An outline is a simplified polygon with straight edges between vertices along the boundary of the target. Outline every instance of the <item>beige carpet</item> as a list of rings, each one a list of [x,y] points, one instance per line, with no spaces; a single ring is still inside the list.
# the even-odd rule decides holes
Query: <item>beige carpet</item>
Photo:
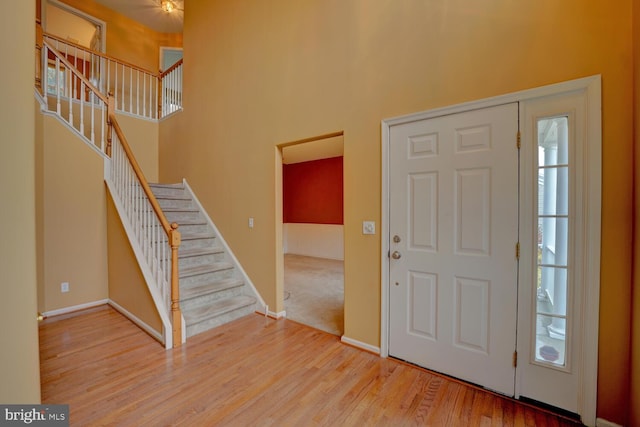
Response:
[[[284,302],[287,318],[298,322],[339,336],[343,335],[344,275],[343,261],[334,260],[289,254],[284,255]]]

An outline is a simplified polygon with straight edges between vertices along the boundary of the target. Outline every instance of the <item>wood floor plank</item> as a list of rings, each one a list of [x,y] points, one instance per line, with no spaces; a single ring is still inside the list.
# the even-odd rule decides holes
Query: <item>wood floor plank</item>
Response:
[[[69,404],[71,425],[148,425],[231,426],[266,425],[291,426],[310,425],[333,426],[401,426],[406,425],[463,426],[575,426],[574,422],[474,387],[392,359],[385,359],[341,343],[337,337],[288,320],[275,320],[256,315],[251,315],[192,338],[183,347],[166,351],[161,345],[107,305],[76,314],[47,319],[40,325],[42,403]]]

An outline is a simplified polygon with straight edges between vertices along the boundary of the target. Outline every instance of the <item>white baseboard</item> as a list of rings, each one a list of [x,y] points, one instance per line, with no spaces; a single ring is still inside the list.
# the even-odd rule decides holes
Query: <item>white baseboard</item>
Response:
[[[596,426],[599,427],[623,427],[623,426],[600,418],[596,418]]]
[[[112,300],[108,300],[108,304],[130,320],[152,337],[157,340],[164,345],[164,338],[162,334],[154,329],[139,318],[117,303]]]
[[[286,318],[286,311],[275,312],[268,310],[267,315],[272,318],[277,319]]]
[[[43,317],[52,317],[70,313],[77,311],[95,307],[109,303],[107,299],[104,299],[100,300],[82,304],[63,308],[49,311],[42,313]]]
[[[341,342],[361,349],[375,354],[380,355],[380,348],[378,347],[373,346],[369,344],[361,342],[357,340],[352,339],[343,335],[341,338]]]

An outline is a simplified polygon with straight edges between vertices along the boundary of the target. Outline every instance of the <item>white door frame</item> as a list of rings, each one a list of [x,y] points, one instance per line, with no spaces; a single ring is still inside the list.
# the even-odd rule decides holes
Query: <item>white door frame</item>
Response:
[[[386,358],[389,354],[389,253],[390,249],[389,198],[389,159],[390,127],[421,120],[509,103],[516,102],[577,91],[585,91],[587,99],[587,137],[585,153],[588,164],[588,186],[591,190],[586,208],[589,213],[587,221],[586,232],[589,238],[584,278],[583,310],[590,315],[585,316],[582,329],[583,361],[581,376],[583,387],[580,402],[582,421],[588,425],[595,425],[596,415],[598,360],[599,301],[600,285],[600,233],[601,211],[601,152],[602,140],[601,117],[601,76],[597,75],[579,79],[494,97],[382,120],[382,201],[381,224],[381,320],[380,355]]]

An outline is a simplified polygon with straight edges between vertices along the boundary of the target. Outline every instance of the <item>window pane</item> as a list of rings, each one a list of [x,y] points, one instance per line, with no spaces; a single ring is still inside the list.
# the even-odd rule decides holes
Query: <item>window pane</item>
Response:
[[[549,313],[566,316],[567,276],[567,268],[541,267],[538,269],[539,279],[539,285],[537,294],[538,302],[538,312]]]
[[[568,163],[568,117],[553,117],[555,118],[542,119],[538,121],[538,165],[542,167],[547,166],[562,165]]]
[[[560,218],[554,217],[538,217],[538,246],[541,258],[538,263],[549,265],[554,265],[567,266],[568,246],[568,218],[564,217]]]
[[[540,168],[538,178],[538,211],[539,215],[568,215],[568,166],[558,166],[560,167]]]
[[[551,363],[558,366],[565,366],[566,341],[564,337],[565,321],[564,319],[549,317],[551,316],[538,315],[536,325],[535,360],[539,362]],[[558,329],[562,331],[562,335],[557,334]]]

